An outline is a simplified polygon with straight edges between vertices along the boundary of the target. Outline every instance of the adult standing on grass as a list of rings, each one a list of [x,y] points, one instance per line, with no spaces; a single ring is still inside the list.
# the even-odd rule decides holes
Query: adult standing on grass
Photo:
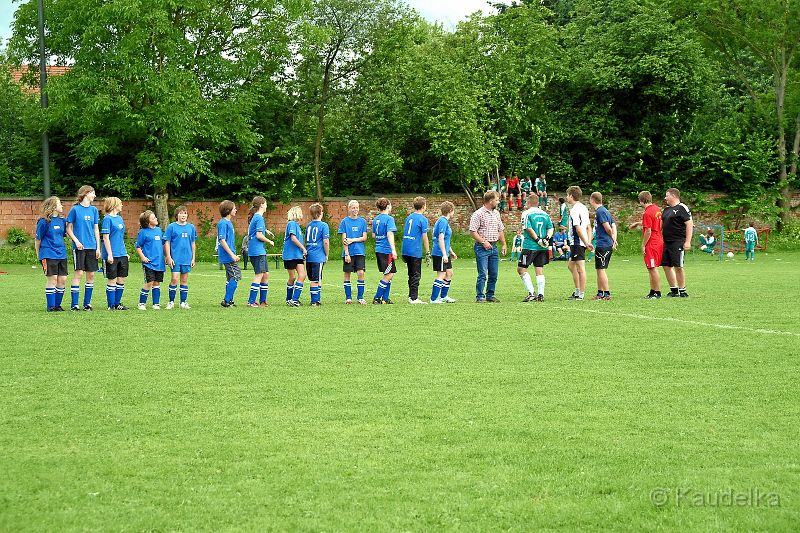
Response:
[[[662,211],[662,232],[664,243],[664,248],[661,265],[664,270],[670,289],[669,297],[689,297],[686,288],[684,267],[685,251],[690,250],[693,231],[693,221],[689,208],[680,201],[680,191],[675,188],[669,188],[664,196],[668,206]]]
[[[593,192],[590,196],[590,204],[595,210],[595,236],[596,240],[595,263],[597,282],[597,293],[592,300],[610,300],[611,296],[608,278],[606,271],[609,265],[613,251],[617,248],[617,227],[609,211],[603,204],[603,198],[601,192]]]
[[[585,259],[586,250],[592,251],[594,248],[591,242],[589,212],[585,205],[579,201],[582,196],[582,190],[577,186],[572,186],[567,189],[566,203],[570,206],[569,229],[570,257],[568,263],[568,269],[572,275],[575,288],[573,293],[567,300],[583,300],[585,292],[586,282]]]
[[[473,213],[470,220],[469,227],[470,235],[475,241],[474,248],[477,268],[476,303],[483,303],[487,302],[500,303],[495,296],[495,289],[499,266],[499,257],[496,242],[500,240],[502,256],[507,254],[507,248],[504,232],[504,226],[497,208],[499,201],[498,195],[493,191],[487,191],[483,197],[483,206]]]
[[[648,271],[650,291],[645,299],[661,299],[660,275],[658,269],[661,263],[664,245],[662,235],[661,211],[652,201],[652,194],[648,191],[641,191],[638,196],[639,204],[644,207],[642,222],[631,225],[632,228],[640,225],[642,229],[642,252],[645,265]]]
[[[86,273],[86,279],[84,289],[83,311],[92,311],[91,302],[95,273],[98,269],[98,261],[101,256],[99,224],[99,211],[92,204],[96,195],[94,188],[88,185],[84,185],[78,190],[76,202],[68,213],[67,220],[66,233],[72,241],[74,266],[74,273],[71,285],[71,311],[80,311],[79,302],[81,277]]]

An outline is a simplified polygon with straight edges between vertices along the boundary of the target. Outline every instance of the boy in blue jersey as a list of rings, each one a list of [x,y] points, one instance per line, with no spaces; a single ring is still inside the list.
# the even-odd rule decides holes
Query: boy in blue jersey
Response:
[[[343,252],[342,250],[344,282],[343,286],[346,300],[345,304],[352,304],[351,272],[357,272],[357,300],[359,304],[366,306],[367,302],[364,298],[365,286],[365,243],[367,239],[367,223],[365,219],[358,216],[360,208],[359,201],[351,200],[348,204],[348,217],[342,220],[337,231],[342,236]]]
[[[450,244],[452,233],[449,222],[454,212],[454,204],[445,200],[440,207],[441,215],[434,225],[432,234],[433,238],[432,255],[433,269],[436,274],[436,278],[433,283],[430,303],[434,304],[449,303],[455,303],[456,300],[448,296],[453,273],[451,257],[454,261],[457,257]]]
[[[180,309],[190,309],[188,302],[188,276],[195,264],[197,232],[195,226],[188,222],[188,210],[186,206],[182,205],[176,208],[176,221],[168,226],[164,236],[165,263],[171,268],[171,281],[169,287],[169,301],[166,309],[173,309],[178,283],[180,279]]]
[[[397,230],[394,218],[390,216],[391,205],[388,199],[382,197],[377,200],[376,204],[379,214],[372,220],[372,230],[376,243],[376,254],[378,269],[383,275],[373,299],[373,304],[393,304],[394,302],[390,299],[391,281],[396,270],[396,263],[397,255],[394,236]]]
[[[609,265],[613,251],[617,248],[617,228],[611,215],[607,208],[603,206],[603,198],[601,192],[593,192],[590,196],[590,204],[595,210],[595,237],[596,241],[595,256],[595,265],[597,277],[597,293],[592,300],[611,300],[611,294],[609,288],[609,283],[606,271]]]
[[[231,219],[236,215],[237,211],[236,205],[232,201],[226,200],[219,204],[219,210],[221,217],[217,225],[218,262],[224,266],[226,274],[226,285],[224,298],[221,302],[221,306],[226,308],[234,305],[233,297],[241,279],[241,271],[238,265],[240,258],[236,253],[235,234],[235,230]]]
[[[282,258],[288,274],[286,300],[287,305],[291,307],[299,307],[304,282],[306,278],[306,273],[304,261],[307,254],[307,250],[303,242],[303,233],[299,223],[303,216],[300,206],[294,206],[287,212],[287,225],[285,229],[285,234]]]
[[[310,283],[311,306],[321,306],[321,293],[322,289],[321,285],[323,269],[328,258],[330,233],[328,223],[322,222],[323,206],[316,202],[309,207],[312,220],[307,227],[306,232],[306,240],[308,276]]]
[[[254,277],[251,284],[248,306],[253,308],[266,307],[269,287],[269,272],[265,244],[274,245],[273,241],[267,238],[267,234],[274,236],[266,227],[263,215],[266,210],[266,199],[261,196],[257,196],[252,199],[248,230],[248,241],[247,252],[254,269]]]
[[[120,215],[123,205],[120,199],[116,197],[107,197],[104,203],[104,209],[105,215],[102,222],[101,233],[103,241],[102,256],[106,266],[105,270],[107,282],[106,291],[108,310],[128,310],[121,302],[124,290],[124,284],[129,272],[129,257],[124,243],[125,233],[125,224],[123,219]]]
[[[158,226],[158,219],[152,211],[146,210],[139,216],[140,229],[135,244],[135,249],[142,263],[144,278],[144,284],[140,292],[138,310],[146,311],[146,303],[152,289],[152,309],[160,310],[160,284],[163,282],[165,267],[163,230]]]
[[[430,246],[428,238],[429,221],[424,214],[426,207],[426,201],[424,197],[419,196],[414,198],[413,203],[415,211],[406,218],[404,225],[402,248],[402,259],[406,263],[408,271],[408,281],[409,293],[408,300],[410,304],[422,304],[427,303],[419,299],[418,293],[421,276],[423,249],[427,257],[430,253]]]
[[[98,261],[101,256],[99,226],[99,212],[92,204],[96,196],[94,188],[85,184],[78,191],[76,202],[72,207],[67,217],[66,233],[72,241],[74,268],[74,273],[71,285],[71,311],[79,311],[80,279],[86,271],[86,279],[84,290],[83,310],[88,311],[92,310],[91,302],[95,272],[98,270]]]
[[[566,232],[566,227],[562,226],[559,226],[558,231],[554,234],[552,239],[553,257],[554,260],[569,260],[569,251],[568,238]]]
[[[37,222],[35,236],[35,250],[47,280],[45,291],[47,312],[57,312],[64,311],[61,305],[65,290],[66,279],[68,274],[67,270],[66,249],[64,242],[66,220],[62,217],[63,207],[58,197],[52,196],[44,201],[42,207],[42,216]]]

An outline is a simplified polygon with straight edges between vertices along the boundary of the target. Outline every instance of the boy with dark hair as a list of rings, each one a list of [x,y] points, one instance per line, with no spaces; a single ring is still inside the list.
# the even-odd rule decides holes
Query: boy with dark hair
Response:
[[[449,223],[454,211],[454,204],[446,200],[440,207],[441,215],[435,224],[433,230],[433,239],[432,256],[433,268],[436,273],[436,278],[433,283],[430,303],[434,304],[449,303],[454,303],[457,301],[448,295],[453,274],[451,258],[457,260],[457,256],[451,247],[452,230]]]
[[[74,268],[74,272],[71,285],[71,311],[79,311],[80,279],[85,271],[86,279],[84,290],[83,310],[88,311],[92,310],[91,302],[95,272],[98,270],[98,261],[101,256],[99,226],[99,212],[92,204],[96,196],[94,188],[88,185],[84,185],[78,190],[76,202],[71,208],[67,217],[66,233],[72,241]]]
[[[196,244],[197,234],[195,226],[188,222],[188,209],[184,204],[176,208],[176,221],[171,223],[167,228],[164,239],[166,264],[171,267],[171,281],[169,287],[169,301],[166,309],[173,309],[179,279],[180,281],[180,309],[190,309],[188,302],[188,276],[195,264],[196,256]]]
[[[402,249],[402,257],[407,266],[408,272],[408,283],[409,291],[408,300],[410,304],[422,304],[427,303],[419,299],[418,293],[421,274],[423,251],[427,255],[430,251],[428,236],[429,222],[424,213],[426,206],[426,201],[424,197],[419,196],[414,198],[413,203],[415,211],[409,215],[404,222]]]
[[[378,269],[383,275],[373,299],[373,304],[394,304],[390,297],[391,283],[393,276],[396,272],[396,263],[397,255],[394,236],[397,230],[395,220],[390,214],[392,206],[388,199],[382,197],[377,200],[376,204],[379,214],[372,220],[372,232],[376,241],[375,248]]]
[[[617,228],[609,211],[603,204],[603,198],[601,192],[593,192],[590,196],[590,204],[595,210],[595,236],[596,240],[595,259],[595,265],[597,280],[597,293],[592,300],[611,300],[611,295],[606,270],[609,266],[612,254],[617,247]]]
[[[163,232],[159,226],[157,216],[150,210],[146,210],[139,217],[140,228],[135,245],[135,249],[140,258],[143,267],[144,281],[140,294],[138,309],[142,311],[146,310],[146,303],[152,289],[152,310],[160,310],[160,286],[164,278],[165,265]]]
[[[307,251],[306,257],[308,278],[310,283],[311,306],[321,306],[322,276],[324,265],[328,258],[330,233],[328,224],[322,221],[323,207],[319,202],[311,205],[309,209],[312,220],[307,227],[305,244]]]
[[[231,200],[225,200],[219,204],[220,219],[217,225],[217,250],[219,263],[224,266],[226,274],[226,285],[224,297],[221,303],[222,307],[227,308],[235,305],[233,300],[235,292],[241,279],[241,271],[238,265],[240,258],[236,253],[235,230],[231,218],[237,215],[237,207]]]

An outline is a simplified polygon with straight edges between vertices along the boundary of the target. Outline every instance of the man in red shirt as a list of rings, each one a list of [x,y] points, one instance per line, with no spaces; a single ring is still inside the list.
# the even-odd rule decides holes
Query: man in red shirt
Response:
[[[641,191],[638,196],[639,204],[644,207],[644,212],[642,222],[633,224],[636,226],[641,225],[643,234],[642,241],[642,249],[645,265],[648,270],[650,285],[650,291],[645,299],[661,299],[660,278],[658,268],[661,264],[664,245],[662,235],[661,210],[652,201],[652,194],[648,191]]]

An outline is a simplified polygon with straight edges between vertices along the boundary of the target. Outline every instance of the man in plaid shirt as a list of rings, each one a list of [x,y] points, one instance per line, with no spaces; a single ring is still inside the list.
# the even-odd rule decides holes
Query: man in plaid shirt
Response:
[[[492,302],[496,303],[500,301],[494,296],[499,266],[499,257],[496,242],[500,241],[502,255],[506,255],[507,249],[503,224],[499,213],[496,209],[499,203],[499,194],[493,191],[487,191],[483,197],[483,207],[479,208],[471,217],[469,227],[470,234],[476,242],[474,246],[478,274],[476,286],[476,303]]]

